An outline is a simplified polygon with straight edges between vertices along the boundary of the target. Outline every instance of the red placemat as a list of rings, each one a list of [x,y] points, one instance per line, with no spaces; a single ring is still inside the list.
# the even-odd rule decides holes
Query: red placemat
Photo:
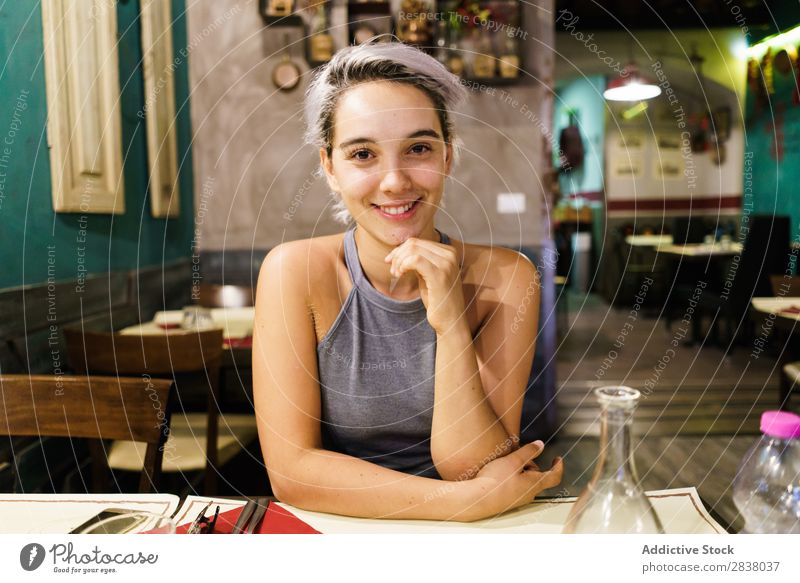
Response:
[[[230,348],[252,348],[253,339],[252,336],[241,338],[224,338],[222,343],[226,346]]]
[[[321,534],[292,513],[276,504],[271,503],[255,534]],[[242,507],[219,513],[213,534],[231,534],[238,518],[244,507]],[[185,534],[191,525],[191,521],[176,528],[176,534]],[[209,510],[209,518],[213,515],[214,505]]]

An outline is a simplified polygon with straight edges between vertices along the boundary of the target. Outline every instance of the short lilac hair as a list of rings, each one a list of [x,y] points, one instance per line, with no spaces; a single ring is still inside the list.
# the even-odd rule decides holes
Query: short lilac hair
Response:
[[[374,81],[389,81],[407,84],[421,90],[431,99],[440,121],[444,141],[453,147],[454,163],[457,159],[461,141],[457,137],[451,113],[466,98],[467,92],[459,78],[448,71],[441,63],[421,50],[399,42],[379,42],[379,38],[360,45],[347,47],[336,52],[331,60],[318,71],[310,83],[305,96],[306,143],[326,150],[331,156],[333,143],[334,113],[339,100],[346,91],[362,83]],[[351,217],[341,200],[333,193],[337,201],[334,207],[334,216],[339,222],[348,223]]]

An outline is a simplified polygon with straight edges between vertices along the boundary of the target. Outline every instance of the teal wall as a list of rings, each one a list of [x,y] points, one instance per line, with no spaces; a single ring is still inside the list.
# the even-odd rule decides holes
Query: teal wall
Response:
[[[792,74],[784,75],[774,66],[773,71],[774,94],[770,95],[768,103],[758,107],[754,96],[748,85],[746,116],[745,120],[744,205],[752,204],[752,214],[790,215],[792,223],[792,239],[800,238],[800,192],[798,188],[800,181],[800,106],[793,103],[794,80]]]
[[[190,128],[188,100],[188,62],[178,51],[187,44],[184,0],[173,0],[173,41],[180,64],[175,72],[178,139],[178,161],[180,168],[181,217],[174,219],[153,219],[146,187],[148,178],[145,124],[137,115],[144,105],[141,42],[137,0],[123,0],[118,3],[118,38],[122,115],[122,148],[124,163],[125,213],[121,215],[86,214],[86,243],[79,243],[79,214],[53,213],[52,206],[49,152],[46,143],[46,109],[41,12],[38,0],[0,3],[0,91],[5,105],[0,111],[0,288],[40,283],[47,280],[49,263],[57,279],[74,279],[79,275],[78,247],[85,247],[85,266],[87,274],[141,267],[190,256],[193,227],[193,195]]]
[[[590,192],[598,192],[603,190],[604,154],[604,141],[606,106],[602,95],[605,88],[605,78],[600,75],[576,78],[556,85],[556,95],[554,107],[554,138],[553,151],[557,156],[558,148],[558,140],[561,130],[569,124],[569,110],[577,110],[577,120],[583,140],[585,154],[583,166],[560,177],[561,192],[565,195]]]

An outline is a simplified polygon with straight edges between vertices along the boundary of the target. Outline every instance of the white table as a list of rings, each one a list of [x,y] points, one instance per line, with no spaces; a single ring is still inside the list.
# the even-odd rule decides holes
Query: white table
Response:
[[[50,495],[0,494],[0,533],[66,533],[106,508],[127,508],[174,516],[178,525],[188,522],[211,501],[220,505],[222,512],[244,505],[244,501],[233,499],[218,499],[189,496],[180,507],[178,497],[168,494],[68,494]],[[418,520],[365,519],[308,511],[281,503],[283,507],[321,533],[375,533],[410,534],[503,533],[556,534],[560,533],[575,499],[564,497],[536,501],[528,506],[491,518],[470,523]],[[668,534],[725,534],[725,530],[707,512],[693,487],[647,492]]]
[[[629,235],[624,238],[627,245],[634,246],[656,247],[658,246],[671,245],[673,242],[673,235]]]
[[[767,314],[774,314],[780,317],[791,320],[800,321],[800,314],[783,312],[782,310],[793,307],[800,308],[800,297],[760,297],[751,299],[751,304],[755,310]]]
[[[703,258],[721,256],[733,256],[741,253],[743,249],[743,245],[738,242],[732,242],[726,246],[719,243],[707,244],[697,244],[675,245],[671,244],[667,245],[661,245],[656,248],[658,253],[668,254],[685,257],[692,257]]]
[[[180,501],[178,496],[167,494],[0,494],[0,534],[66,534],[103,510],[109,508],[115,508],[148,512],[160,515],[172,515],[179,506]]]

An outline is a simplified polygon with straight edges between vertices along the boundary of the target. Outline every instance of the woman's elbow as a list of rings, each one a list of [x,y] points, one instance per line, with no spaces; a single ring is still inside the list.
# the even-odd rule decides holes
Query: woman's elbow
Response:
[[[482,467],[474,459],[451,455],[439,459],[435,456],[433,456],[434,465],[440,477],[446,481],[459,481],[468,480],[474,478]]]
[[[300,482],[294,480],[287,476],[276,476],[273,472],[269,472],[270,485],[274,496],[279,501],[294,506],[303,508],[306,505],[308,498],[307,492],[308,488],[303,486]]]
[[[516,433],[511,433],[504,442],[496,444],[493,450],[480,453],[476,452],[452,453],[445,454],[432,449],[432,458],[437,471],[442,479],[449,481],[462,481],[474,478],[485,465],[495,459],[505,456],[518,448],[519,440]]]

